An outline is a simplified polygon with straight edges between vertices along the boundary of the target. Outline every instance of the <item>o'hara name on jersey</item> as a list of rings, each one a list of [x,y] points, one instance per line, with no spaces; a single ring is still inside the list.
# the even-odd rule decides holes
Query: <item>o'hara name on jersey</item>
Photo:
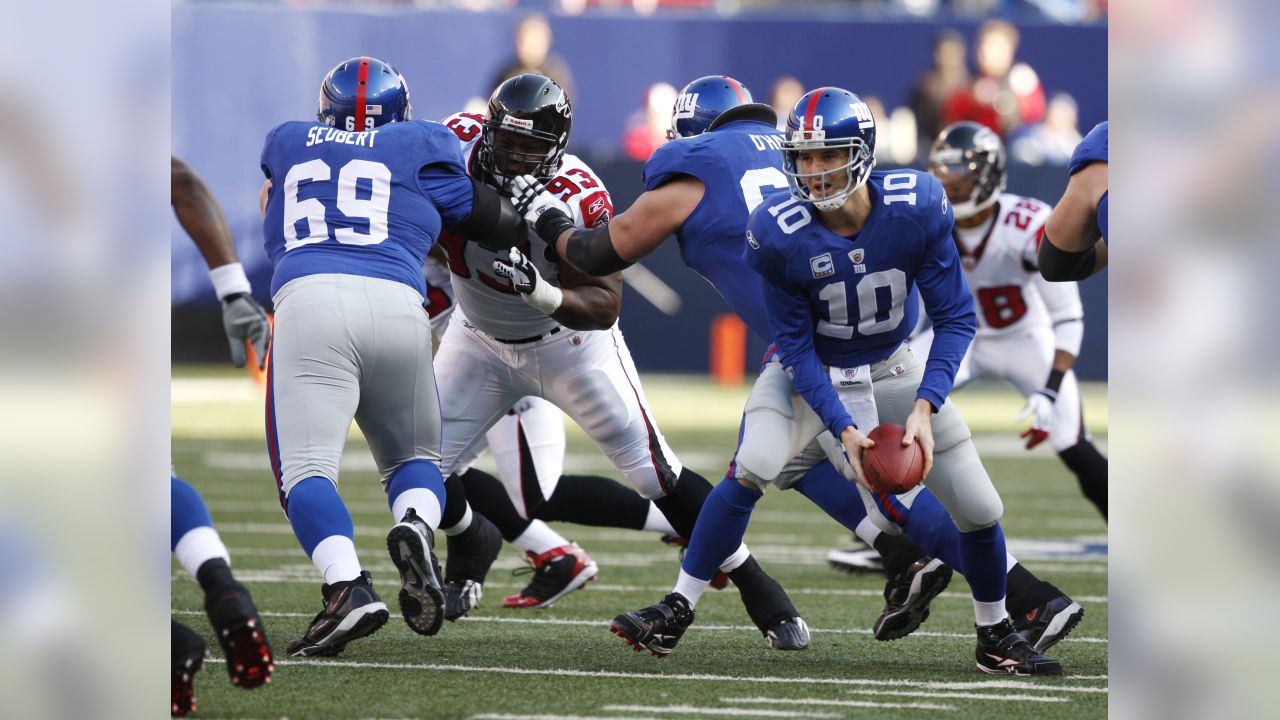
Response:
[[[766,135],[750,134],[749,136],[757,151],[771,150],[781,150],[782,146],[781,144],[784,139],[782,135]]]
[[[378,130],[357,132],[345,131],[330,127],[313,127],[308,130],[306,148],[324,142],[353,145],[373,148]]]

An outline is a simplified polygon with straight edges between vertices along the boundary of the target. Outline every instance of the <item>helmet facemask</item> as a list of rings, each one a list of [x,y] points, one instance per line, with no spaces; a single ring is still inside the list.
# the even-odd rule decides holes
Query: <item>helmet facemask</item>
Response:
[[[929,172],[942,182],[945,188],[967,178],[971,181],[970,190],[961,197],[953,197],[951,191],[947,193],[956,219],[963,220],[971,218],[990,207],[996,202],[1006,186],[1006,174],[996,168],[997,163],[985,157],[986,153],[981,153],[954,147],[944,147],[933,150],[929,160]]]
[[[788,178],[790,191],[793,197],[812,204],[819,210],[828,212],[838,210],[848,198],[865,183],[875,165],[875,160],[870,149],[862,139],[857,137],[826,139],[823,130],[796,130],[782,145],[784,162],[783,171]],[[846,162],[842,165],[815,172],[800,172],[797,167],[801,151],[819,151],[832,149],[837,150],[843,149],[847,154]],[[813,195],[809,185],[843,169],[847,181],[842,189],[832,194],[820,197]]]
[[[506,127],[497,127],[496,123],[486,121],[477,153],[477,160],[481,168],[503,188],[516,176],[529,174],[544,182],[551,180],[558,170],[563,154],[563,147],[557,138],[548,133],[532,129],[532,121],[523,121],[508,115],[504,117]],[[517,129],[512,123],[528,122],[530,127]]]

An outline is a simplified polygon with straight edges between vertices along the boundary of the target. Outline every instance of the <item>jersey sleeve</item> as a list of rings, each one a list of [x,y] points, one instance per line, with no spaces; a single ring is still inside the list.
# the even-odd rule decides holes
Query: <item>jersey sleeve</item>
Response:
[[[924,254],[915,277],[928,316],[934,326],[934,339],[925,365],[924,376],[917,392],[917,398],[926,399],[936,410],[943,405],[952,387],[960,364],[976,332],[976,318],[972,296],[965,279],[958,252],[952,237],[954,215],[939,181],[926,175],[930,191],[922,228],[925,232]]]
[[[266,178],[274,180],[271,170],[275,144],[274,143],[276,137],[279,131],[282,126],[277,126],[270,131],[266,135],[260,157],[260,167]]]
[[[464,145],[473,142],[479,137],[483,130],[484,117],[480,114],[459,112],[448,116],[441,121]]]
[[[1048,282],[1036,272],[1034,279],[1035,286],[1043,301],[1051,320],[1055,339],[1055,348],[1078,357],[1082,345],[1084,325],[1083,320],[1083,309],[1077,282]]]
[[[825,426],[837,439],[844,428],[855,425],[841,402],[814,347],[815,319],[803,288],[785,279],[785,258],[763,238],[767,231],[757,224],[758,215],[753,213],[748,229],[748,242],[744,252],[748,265],[762,276],[765,305],[771,331],[782,362],[792,380],[793,386],[822,420]]]
[[[567,156],[557,176],[547,183],[547,189],[570,207],[575,225],[582,228],[594,228],[607,223],[612,217],[614,210],[611,197],[603,182],[589,167],[574,156]]]
[[[1094,162],[1108,162],[1108,121],[1104,121],[1093,128],[1077,146],[1069,162],[1069,174],[1074,175],[1088,165]]]
[[[645,164],[643,171],[643,179],[646,191],[651,191],[680,176],[687,175],[698,177],[696,154],[691,143],[680,140],[672,140],[656,149]]]
[[[443,227],[449,227],[459,224],[468,218],[471,212],[473,194],[471,180],[466,171],[457,139],[454,134],[443,126],[435,123],[423,123],[424,141],[424,162],[419,171],[418,183],[423,193],[432,201],[440,215]]]

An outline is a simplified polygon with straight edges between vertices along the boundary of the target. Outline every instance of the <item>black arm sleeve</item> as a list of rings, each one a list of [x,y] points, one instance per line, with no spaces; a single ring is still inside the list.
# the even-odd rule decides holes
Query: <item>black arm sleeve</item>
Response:
[[[1074,252],[1061,250],[1051,243],[1046,233],[1041,239],[1038,251],[1038,262],[1041,275],[1048,281],[1059,282],[1084,280],[1092,274],[1096,261],[1096,249],[1093,245],[1084,251]]]
[[[592,229],[578,229],[568,238],[566,260],[581,271],[593,276],[607,276],[633,265],[619,256],[613,246],[609,231],[609,224]]]
[[[527,222],[516,211],[510,201],[500,195],[489,186],[472,179],[473,198],[471,213],[465,220],[449,229],[453,232],[473,241],[490,250],[503,250],[513,247],[527,239],[529,230]]]

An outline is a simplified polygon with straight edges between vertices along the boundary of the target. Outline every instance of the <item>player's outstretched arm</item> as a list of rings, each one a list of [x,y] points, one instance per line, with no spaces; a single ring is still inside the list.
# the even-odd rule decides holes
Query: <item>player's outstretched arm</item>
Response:
[[[211,281],[222,304],[224,329],[227,335],[233,362],[237,368],[247,364],[246,339],[253,345],[260,369],[265,368],[267,346],[272,332],[265,311],[251,296],[251,286],[237,257],[233,240],[225,216],[208,188],[190,167],[175,157],[171,159],[171,201],[178,221],[198,247],[209,268]]]
[[[1098,204],[1108,188],[1108,163],[1094,162],[1072,175],[1062,198],[1054,208],[1047,222],[1044,235],[1039,248],[1039,268],[1044,279],[1057,282],[1084,279],[1106,268],[1107,260],[1106,242],[1102,237],[1097,218]]]
[[[560,257],[582,272],[593,276],[604,276],[619,272],[651,252],[678,229],[692,213],[702,199],[704,188],[701,181],[690,177],[683,177],[642,194],[632,206],[605,225],[592,229],[575,229],[571,218],[561,210],[552,206],[545,196],[555,199],[528,176],[515,180],[515,201],[543,240],[555,248]]]
[[[509,249],[507,260],[497,259],[493,264],[495,274],[512,281],[513,286],[527,304],[549,315],[563,326],[576,330],[601,330],[610,328],[617,320],[621,301],[621,275],[617,273],[602,277],[591,276],[580,273],[563,261],[558,264],[560,287],[553,285],[544,279],[529,258],[516,248]]]

